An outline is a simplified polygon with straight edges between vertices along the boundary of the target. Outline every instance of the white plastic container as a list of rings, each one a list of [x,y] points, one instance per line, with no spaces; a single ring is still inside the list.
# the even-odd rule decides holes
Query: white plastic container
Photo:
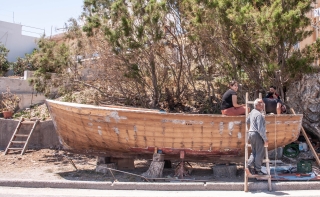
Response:
[[[304,152],[308,151],[308,147],[307,143],[303,142],[300,142],[299,145],[299,150],[300,152]]]
[[[304,151],[308,151],[309,148],[308,147],[307,143],[303,142],[302,144],[303,148]]]

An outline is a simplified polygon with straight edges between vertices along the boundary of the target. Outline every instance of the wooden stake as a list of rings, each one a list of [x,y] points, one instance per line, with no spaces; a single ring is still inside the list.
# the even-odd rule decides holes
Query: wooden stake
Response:
[[[303,127],[301,125],[301,130],[303,135],[306,140],[306,141],[312,152],[316,160],[319,167],[320,167],[320,161],[318,156],[311,143]],[[294,109],[291,108],[291,110],[294,115],[296,114],[294,110]]]

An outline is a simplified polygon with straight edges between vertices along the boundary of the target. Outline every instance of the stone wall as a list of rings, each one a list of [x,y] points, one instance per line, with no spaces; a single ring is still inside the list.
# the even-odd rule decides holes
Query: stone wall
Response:
[[[290,107],[294,109],[296,113],[302,114],[304,115],[303,120],[303,126],[307,131],[312,133],[320,139],[320,73],[304,75],[301,80],[296,82],[292,84],[288,87],[288,91],[286,93],[287,98],[286,102]]]
[[[53,124],[52,120],[48,120],[50,121],[40,121],[37,125],[32,135],[31,136],[28,146],[28,148],[33,148],[37,149],[44,148],[61,148],[62,146],[59,141],[58,137]],[[6,149],[7,146],[19,121],[17,120],[12,120],[4,119],[0,118],[0,149],[2,150]],[[30,131],[32,127],[32,125],[22,125],[19,133],[25,133]]]

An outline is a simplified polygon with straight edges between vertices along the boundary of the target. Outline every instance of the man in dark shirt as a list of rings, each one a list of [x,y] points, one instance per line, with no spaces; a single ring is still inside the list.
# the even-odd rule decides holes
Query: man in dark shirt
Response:
[[[265,103],[265,110],[267,114],[271,113],[276,114],[286,113],[286,107],[282,102],[281,100],[271,99],[267,98],[263,98],[263,102]]]
[[[269,91],[265,98],[276,99],[280,99],[280,97],[276,92],[276,87],[274,86],[270,86]]]
[[[269,92],[263,100],[265,104],[265,107],[266,113],[272,113],[277,114],[286,113],[286,108],[282,101],[280,100],[280,96],[276,93],[276,89],[275,86],[270,86]]]

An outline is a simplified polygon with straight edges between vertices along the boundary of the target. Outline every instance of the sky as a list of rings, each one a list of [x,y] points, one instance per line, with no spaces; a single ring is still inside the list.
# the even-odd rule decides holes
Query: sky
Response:
[[[63,32],[63,30],[59,30],[59,28],[63,28],[65,23],[71,18],[78,18],[82,12],[83,0],[0,0],[0,21],[15,23],[23,25],[22,30],[23,30],[22,34],[36,37],[40,37],[43,33],[45,31],[46,36],[58,34]]]

